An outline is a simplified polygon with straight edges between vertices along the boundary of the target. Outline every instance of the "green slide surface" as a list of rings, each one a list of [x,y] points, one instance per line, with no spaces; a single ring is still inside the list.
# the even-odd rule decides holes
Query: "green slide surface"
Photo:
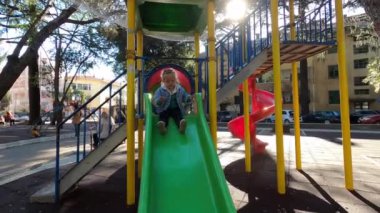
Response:
[[[210,135],[209,128],[204,116],[202,102],[200,95],[196,94],[198,113],[186,116],[187,126],[185,134],[180,134],[173,120],[169,121],[168,131],[165,135],[161,135],[155,125],[157,122],[157,116],[152,114],[151,97],[148,93],[145,96],[146,118],[145,129],[145,143],[141,184],[138,213],[191,213],[236,212],[227,185],[219,160]]]

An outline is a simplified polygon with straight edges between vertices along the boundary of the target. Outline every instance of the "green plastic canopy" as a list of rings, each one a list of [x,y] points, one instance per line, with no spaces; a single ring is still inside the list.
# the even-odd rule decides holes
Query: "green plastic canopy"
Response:
[[[202,34],[207,24],[207,4],[208,0],[136,0],[136,13],[137,29],[142,29],[145,35],[167,40],[193,40],[194,33]]]

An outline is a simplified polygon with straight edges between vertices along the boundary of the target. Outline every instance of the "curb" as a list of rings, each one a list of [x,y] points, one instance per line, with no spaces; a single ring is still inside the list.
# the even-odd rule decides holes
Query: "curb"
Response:
[[[38,138],[21,140],[18,141],[1,144],[0,145],[0,150],[5,149],[6,149],[18,146],[33,144],[38,143],[50,141],[54,141],[56,140],[56,136],[45,136],[47,137],[42,137]],[[63,139],[74,137],[75,137],[75,133],[68,133],[60,135],[60,138]]]

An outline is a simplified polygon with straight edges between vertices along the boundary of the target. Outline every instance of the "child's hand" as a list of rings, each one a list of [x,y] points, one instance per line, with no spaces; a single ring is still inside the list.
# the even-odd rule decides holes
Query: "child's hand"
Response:
[[[159,103],[163,103],[164,102],[166,98],[164,96],[160,96],[159,101]]]

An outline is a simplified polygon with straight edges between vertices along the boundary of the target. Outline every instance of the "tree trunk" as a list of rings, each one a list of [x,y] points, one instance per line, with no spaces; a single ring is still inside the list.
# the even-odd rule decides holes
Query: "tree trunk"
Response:
[[[61,54],[62,50],[62,41],[59,37],[56,41],[56,48],[57,48],[55,56],[54,75],[54,93],[53,112],[53,116],[51,120],[51,125],[59,124],[62,120],[62,114],[63,106],[62,102],[59,101],[59,86],[60,70],[62,58]]]
[[[36,53],[33,55],[35,56],[30,64],[29,64],[28,68],[29,76],[29,124],[31,125],[36,124],[41,122],[40,115],[40,95],[39,80],[38,59],[38,54]]]
[[[309,112],[309,107],[310,99],[309,95],[308,76],[308,64],[307,59],[304,59],[300,61],[300,100],[301,114],[304,115],[308,114]]]
[[[67,10],[63,10],[61,14],[56,18],[50,22],[36,34],[25,34],[22,38],[26,37],[31,40],[27,49],[20,58],[17,50],[16,53],[8,56],[8,60],[0,74],[0,99],[2,99],[12,86],[27,66],[32,63],[32,59],[33,60],[37,51],[44,41],[59,27],[68,20],[71,15],[76,11],[76,6],[70,6]]]

